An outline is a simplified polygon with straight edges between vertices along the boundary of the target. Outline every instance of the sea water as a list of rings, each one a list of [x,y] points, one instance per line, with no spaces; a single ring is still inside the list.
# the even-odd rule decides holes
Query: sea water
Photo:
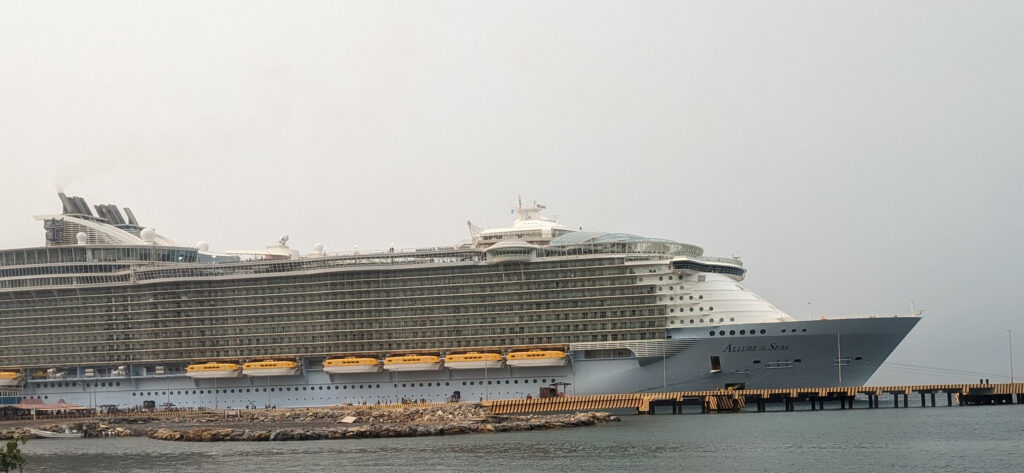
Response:
[[[144,438],[34,439],[23,447],[28,459],[25,472],[254,472],[375,471],[388,472],[461,471],[484,472],[533,471],[752,472],[847,471],[1024,471],[1024,405],[870,409],[753,413],[623,415],[622,422],[572,429],[410,438],[307,441],[194,443],[159,441]]]

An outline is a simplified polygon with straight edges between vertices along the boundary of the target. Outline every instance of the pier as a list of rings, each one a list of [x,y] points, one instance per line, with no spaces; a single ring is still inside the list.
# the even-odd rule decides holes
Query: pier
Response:
[[[861,409],[876,409],[882,407],[878,398],[886,394],[892,396],[892,408],[906,408],[918,402],[911,402],[911,398],[920,397],[919,407],[1009,404],[1024,404],[1024,383],[1000,384],[947,384],[857,387],[834,387],[767,389],[748,389],[620,394],[496,400],[482,402],[494,414],[623,409],[634,409],[641,414],[654,414],[657,406],[671,406],[673,414],[683,414],[683,405],[699,405],[701,413],[724,412],[738,412],[745,409],[748,404],[756,405],[756,412],[766,412],[769,404],[781,404],[784,411],[809,410],[824,410],[827,402],[832,405],[839,403],[837,409],[853,409],[858,395],[868,401]],[[937,403],[936,398],[940,393],[946,402]]]

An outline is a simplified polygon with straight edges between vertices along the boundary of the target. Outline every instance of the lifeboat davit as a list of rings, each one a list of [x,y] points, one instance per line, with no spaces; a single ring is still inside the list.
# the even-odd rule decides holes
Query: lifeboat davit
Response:
[[[0,372],[0,387],[16,387],[20,386],[24,383],[24,379],[19,372]]]
[[[300,369],[297,363],[292,361],[285,361],[265,360],[261,361],[249,362],[244,364],[242,370],[242,374],[249,376],[290,376],[300,374]]]
[[[380,359],[368,357],[345,357],[343,358],[333,358],[327,359],[324,363],[324,371],[334,374],[371,373],[376,373],[381,371]]]
[[[470,352],[461,354],[450,354],[446,356],[444,362],[446,367],[450,369],[481,369],[502,368],[504,365],[504,361],[501,355],[496,353],[486,353]]]
[[[563,366],[567,363],[568,359],[565,352],[560,350],[529,350],[509,353],[507,364],[513,367],[538,367]]]
[[[441,365],[441,359],[439,356],[427,355],[403,355],[399,356],[394,356],[385,358],[384,365],[384,369],[391,371],[431,371],[440,369]]]
[[[214,378],[233,378],[240,377],[242,373],[238,364],[228,363],[209,362],[200,364],[191,364],[186,369],[186,376],[199,379]]]

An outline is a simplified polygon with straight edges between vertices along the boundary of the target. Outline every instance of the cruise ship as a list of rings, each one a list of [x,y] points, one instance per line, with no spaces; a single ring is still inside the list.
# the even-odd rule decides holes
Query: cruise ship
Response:
[[[131,209],[108,205],[89,206],[83,198],[59,193],[62,213],[37,217],[46,233],[44,247],[0,250],[0,401],[11,403],[27,398],[55,404],[59,400],[86,406],[211,408],[296,407],[412,401],[477,400],[549,395],[551,385],[570,395],[710,389],[862,385],[920,320],[919,314],[796,320],[743,286],[747,271],[739,258],[706,257],[696,245],[630,234],[583,231],[544,216],[545,206],[516,204],[510,227],[485,229],[468,222],[471,239],[453,246],[328,254],[320,243],[307,255],[288,248],[286,236],[264,250],[213,252],[206,243],[183,245],[138,222]]]

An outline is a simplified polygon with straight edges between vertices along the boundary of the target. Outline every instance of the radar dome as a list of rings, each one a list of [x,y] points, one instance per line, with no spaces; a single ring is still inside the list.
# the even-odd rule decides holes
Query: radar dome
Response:
[[[81,245],[85,245],[87,242],[87,234],[83,232],[78,232],[76,235],[76,239],[78,244]]]
[[[319,242],[315,244],[313,248],[315,252],[319,254],[323,254],[324,252],[324,245],[323,245]]]
[[[140,237],[143,241],[147,243],[151,243],[155,242],[156,235],[155,231],[151,228],[146,227],[142,229],[140,233]]]
[[[204,252],[209,250],[209,246],[208,242],[203,241],[199,241],[195,246],[199,251],[204,251]]]

